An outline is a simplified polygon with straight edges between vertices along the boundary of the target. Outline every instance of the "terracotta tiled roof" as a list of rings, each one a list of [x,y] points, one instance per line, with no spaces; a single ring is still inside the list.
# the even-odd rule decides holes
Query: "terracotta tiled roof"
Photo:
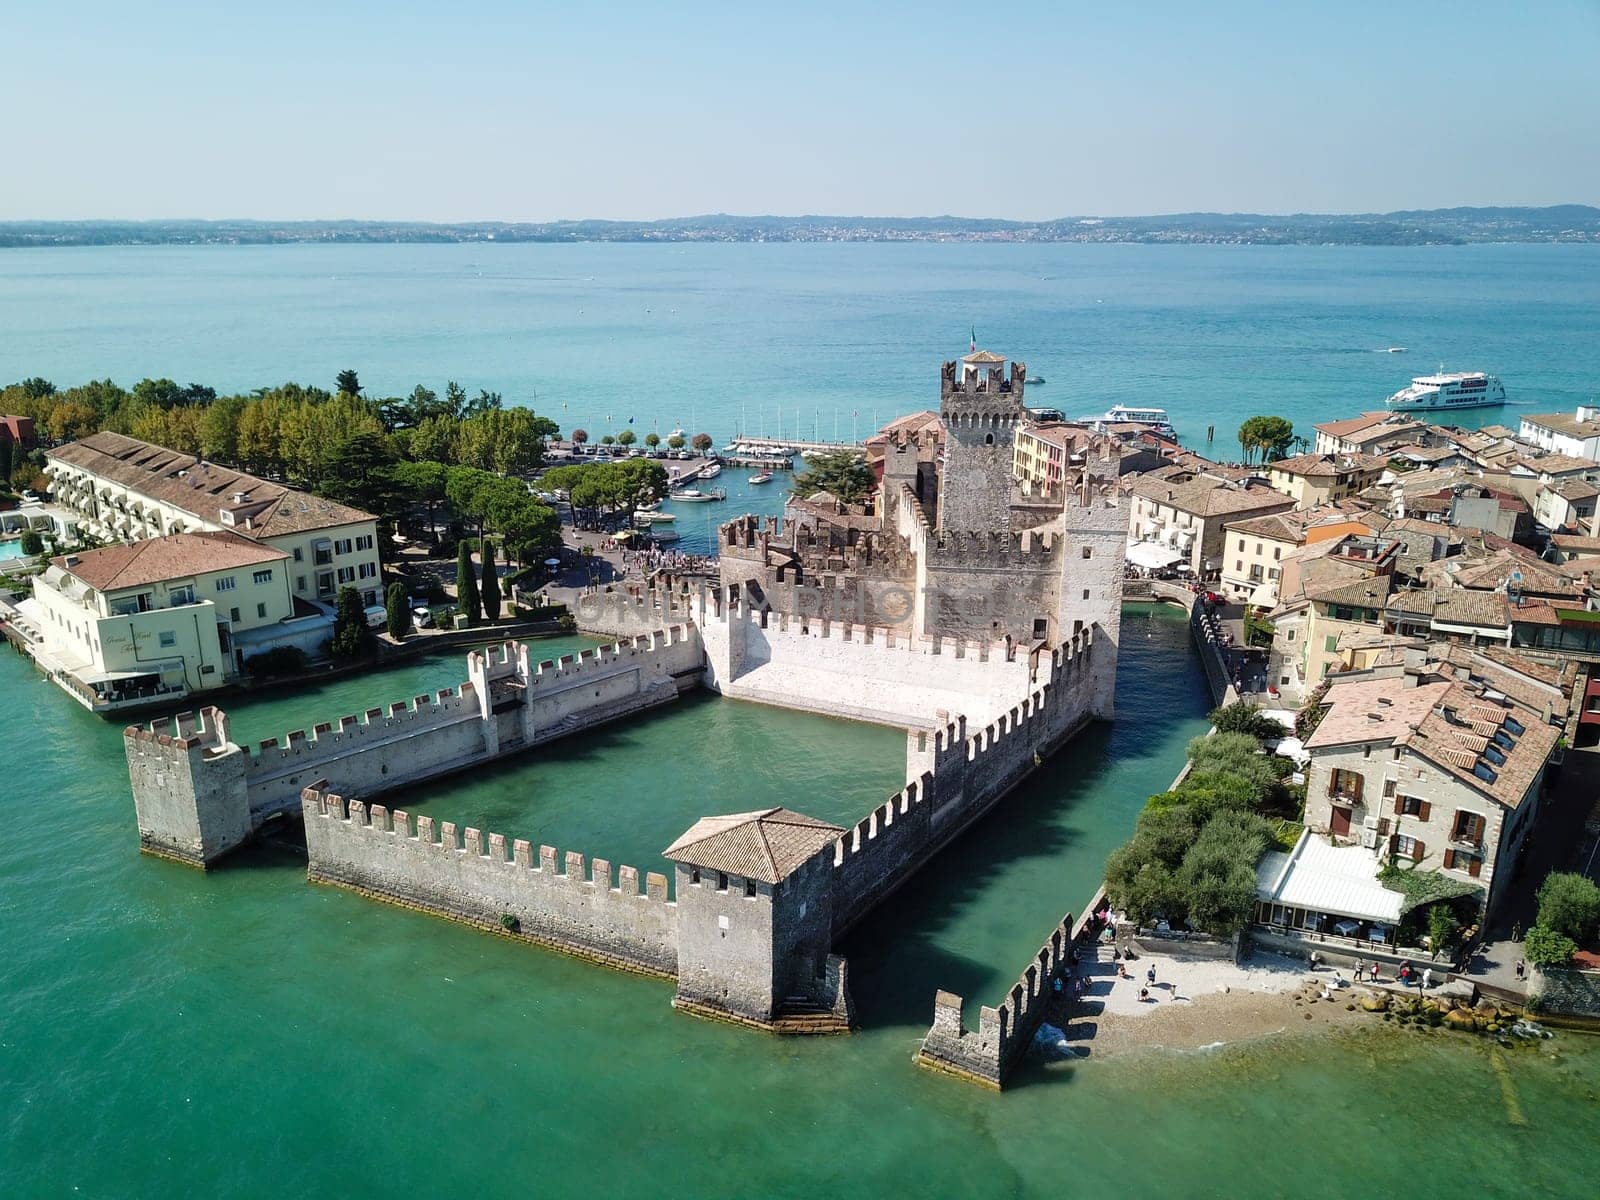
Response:
[[[1321,454],[1311,453],[1273,461],[1267,465],[1267,470],[1305,477],[1318,478],[1333,478],[1345,473],[1380,470],[1386,462],[1382,456],[1355,454]]]
[[[1325,433],[1336,438],[1345,438],[1377,426],[1390,422],[1391,414],[1386,411],[1364,413],[1358,417],[1317,424],[1313,428],[1320,433]]]
[[[1292,497],[1262,485],[1232,484],[1202,475],[1185,476],[1168,472],[1153,472],[1140,477],[1132,489],[1134,494],[1181,511],[1206,518],[1233,514],[1262,513],[1290,509],[1294,503]]]
[[[234,518],[235,532],[249,538],[258,539],[373,520],[369,513],[117,433],[101,432],[49,452],[51,458],[80,468],[212,524],[222,524],[221,513],[227,510]]]
[[[1547,724],[1517,715],[1509,704],[1488,699],[1480,688],[1445,679],[1402,688],[1394,678],[1366,678],[1340,683],[1336,677],[1325,698],[1330,710],[1305,744],[1309,751],[1369,742],[1385,742],[1408,749],[1435,764],[1465,784],[1513,809],[1519,805],[1547,760],[1559,733]]]
[[[987,364],[998,365],[1006,362],[1004,356],[985,350],[980,350],[962,357],[962,362],[972,364]]]
[[[1304,527],[1294,514],[1285,513],[1243,519],[1226,523],[1225,530],[1247,535],[1265,537],[1296,544],[1304,537]]]
[[[1382,608],[1389,595],[1393,583],[1389,575],[1379,575],[1355,580],[1308,586],[1304,591],[1308,599],[1324,603]]]
[[[822,848],[834,842],[846,831],[842,828],[781,808],[705,818],[698,821],[662,853],[670,860],[772,884],[780,882]]]
[[[288,558],[284,552],[227,532],[201,532],[152,538],[129,544],[113,545],[51,559],[54,565],[101,592],[114,591],[225,570],[276,562]]]

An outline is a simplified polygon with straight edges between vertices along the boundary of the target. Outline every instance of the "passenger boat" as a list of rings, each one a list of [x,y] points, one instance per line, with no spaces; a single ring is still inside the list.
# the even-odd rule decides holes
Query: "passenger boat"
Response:
[[[769,483],[773,478],[773,474],[769,471],[764,470],[749,477],[747,482],[752,485],[761,485]]]
[[[1480,372],[1443,373],[1442,368],[1439,373],[1414,378],[1408,387],[1386,398],[1385,404],[1388,409],[1407,411],[1428,411],[1450,409],[1464,409],[1497,406],[1505,403],[1507,397],[1500,378]]]
[[[1099,420],[1107,424],[1132,423],[1148,425],[1164,436],[1175,437],[1176,433],[1165,410],[1160,408],[1134,407],[1120,404],[1112,407]]]
[[[680,501],[694,503],[721,501],[726,499],[726,492],[721,490],[709,492],[703,492],[692,489],[687,489],[676,493],[673,498]]]

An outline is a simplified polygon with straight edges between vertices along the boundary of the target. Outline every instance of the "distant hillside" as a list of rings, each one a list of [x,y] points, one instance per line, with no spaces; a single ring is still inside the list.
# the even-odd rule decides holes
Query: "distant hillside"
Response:
[[[1418,210],[1373,214],[1298,214],[1192,213],[1134,217],[1065,217],[1039,222],[957,217],[766,216],[706,215],[642,222],[585,220],[532,223],[483,222],[440,224],[418,222],[199,220],[0,222],[0,247],[108,245],[452,242],[761,242],[902,241],[1201,243],[1301,245],[1419,245],[1497,242],[1600,242],[1600,207],[1559,205],[1541,208],[1509,207]]]

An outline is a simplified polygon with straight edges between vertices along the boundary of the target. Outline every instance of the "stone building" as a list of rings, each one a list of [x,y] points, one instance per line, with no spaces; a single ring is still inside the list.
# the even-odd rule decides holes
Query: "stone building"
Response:
[[[1334,681],[1326,696],[1327,711],[1305,744],[1309,755],[1305,826],[1339,844],[1358,844],[1382,856],[1483,886],[1487,910],[1493,912],[1507,891],[1512,867],[1526,835],[1536,821],[1546,767],[1559,735],[1553,726],[1534,720],[1480,685],[1412,668],[1383,677]]]
[[[941,367],[939,424],[889,430],[873,447],[880,484],[872,507],[851,508],[824,494],[790,501],[783,521],[743,517],[720,529],[720,571],[723,587],[751,587],[769,610],[807,622],[886,628],[915,639],[956,638],[1027,645],[1052,644],[1098,624],[1102,642],[1118,638],[1127,523],[1125,503],[1117,481],[1122,449],[1111,438],[1092,437],[1076,452],[1059,485],[1019,480],[1014,473],[1017,437],[1031,422],[1023,403],[1026,368],[983,350]],[[1109,717],[1114,680],[1106,678],[1099,712]],[[1283,507],[1293,503],[1270,492]],[[1114,665],[1114,650],[1101,661]]]

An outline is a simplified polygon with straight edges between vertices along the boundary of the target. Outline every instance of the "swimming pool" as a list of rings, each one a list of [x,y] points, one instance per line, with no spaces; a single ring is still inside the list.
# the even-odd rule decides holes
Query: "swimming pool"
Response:
[[[0,540],[0,560],[24,557],[20,537]]]

